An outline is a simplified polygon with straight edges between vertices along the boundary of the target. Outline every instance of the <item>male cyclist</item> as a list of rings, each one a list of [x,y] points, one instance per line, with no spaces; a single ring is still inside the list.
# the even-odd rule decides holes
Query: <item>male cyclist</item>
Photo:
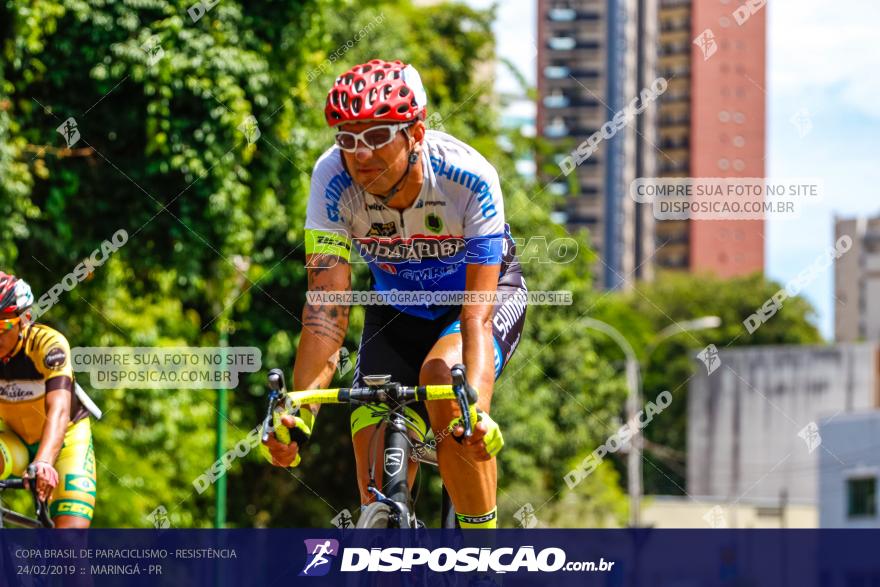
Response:
[[[30,462],[36,466],[36,477],[27,481],[36,484],[38,498],[49,501],[49,511],[56,528],[88,528],[93,516],[96,492],[96,469],[89,418],[90,410],[100,417],[100,412],[76,383],[72,372],[69,344],[65,337],[48,326],[31,322],[30,308],[34,302],[32,290],[24,280],[0,271],[0,480],[13,475],[22,477]]]
[[[374,60],[357,66],[340,76],[328,94],[324,113],[329,126],[337,129],[336,143],[319,158],[313,171],[306,223],[306,253],[309,292],[351,290],[350,260],[352,244],[369,266],[375,291],[525,293],[525,285],[505,219],[500,183],[495,168],[473,148],[447,134],[425,129],[426,94],[416,69],[397,61]],[[419,403],[407,411],[413,429],[424,435],[428,420],[435,434],[440,472],[463,528],[494,528],[496,524],[496,455],[503,443],[499,425],[489,416],[493,384],[518,345],[525,319],[525,303],[512,295],[456,306],[428,303],[417,305],[392,301],[390,305],[368,305],[353,384],[361,387],[364,375],[387,374],[404,385],[451,384],[450,367],[464,362],[470,383],[478,389],[480,418],[471,437],[464,440],[456,402]],[[294,390],[328,387],[348,325],[347,306],[307,302],[303,312],[303,330],[294,368]],[[367,488],[371,437],[383,414],[363,405],[351,412],[352,433],[362,505],[374,500]],[[282,444],[272,436],[267,444],[274,465],[295,467],[300,461],[299,443]],[[284,419],[285,426],[299,428],[308,440],[319,406],[310,406]],[[418,464],[410,462],[409,481],[412,486]],[[381,429],[377,437],[381,454],[383,437]],[[375,481],[382,487],[380,466]]]

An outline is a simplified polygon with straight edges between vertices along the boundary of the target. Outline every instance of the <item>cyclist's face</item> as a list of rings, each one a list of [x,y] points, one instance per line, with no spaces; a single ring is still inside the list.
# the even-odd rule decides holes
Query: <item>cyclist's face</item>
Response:
[[[398,133],[388,145],[372,150],[359,140],[355,152],[342,151],[347,166],[355,182],[371,193],[382,194],[388,192],[397,181],[401,178],[407,167],[407,160],[411,145],[422,141],[425,131],[425,125],[420,121]],[[358,133],[375,126],[379,126],[388,123],[349,123],[342,126],[341,130]]]
[[[16,313],[0,313],[0,355],[5,355],[12,349],[17,342],[21,323]]]

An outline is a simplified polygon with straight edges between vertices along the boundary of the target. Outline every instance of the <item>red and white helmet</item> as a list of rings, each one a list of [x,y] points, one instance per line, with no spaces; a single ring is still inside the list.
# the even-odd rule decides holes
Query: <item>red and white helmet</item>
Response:
[[[0,271],[0,312],[21,314],[33,305],[34,299],[32,291],[30,287],[24,280]]]
[[[358,65],[341,75],[328,93],[325,109],[325,117],[330,128],[348,122],[382,121],[405,122],[425,118],[427,97],[418,72],[412,65],[407,65],[398,60],[391,62],[375,59],[366,63]]]

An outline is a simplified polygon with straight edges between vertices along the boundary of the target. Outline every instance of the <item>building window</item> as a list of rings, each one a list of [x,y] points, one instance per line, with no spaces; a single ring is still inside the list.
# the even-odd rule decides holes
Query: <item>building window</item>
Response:
[[[857,517],[875,517],[877,509],[876,504],[876,477],[870,477],[866,478],[847,479],[847,509],[848,517],[852,518]]]
[[[570,70],[568,67],[560,66],[549,66],[544,69],[545,78],[554,79],[561,79],[566,78],[570,74]]]
[[[575,19],[577,14],[575,10],[570,8],[551,8],[548,12],[549,20],[558,21],[571,21]]]
[[[545,136],[549,138],[556,138],[563,137],[568,135],[568,128],[565,124],[562,118],[556,118],[552,119],[551,123],[545,126],[544,131]]]
[[[555,90],[555,92],[545,97],[543,101],[545,106],[549,108],[563,108],[569,105],[570,101],[568,97],[561,92]]]
[[[550,213],[550,220],[558,224],[565,224],[568,219],[568,215],[564,212],[559,211],[555,211]]]
[[[575,39],[571,37],[553,37],[548,40],[548,45],[550,49],[563,51],[568,50],[574,49],[576,45]]]
[[[564,182],[554,182],[549,184],[548,188],[551,193],[556,196],[563,196],[567,194],[568,190],[568,185]]]
[[[730,113],[724,110],[719,112],[718,117],[720,122],[725,123],[729,122],[730,120]]]

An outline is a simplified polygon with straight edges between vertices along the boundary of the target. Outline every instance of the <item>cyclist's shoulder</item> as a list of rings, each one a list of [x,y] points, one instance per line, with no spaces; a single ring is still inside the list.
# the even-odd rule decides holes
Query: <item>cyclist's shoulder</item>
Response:
[[[334,145],[326,150],[317,160],[314,166],[312,174],[312,179],[313,187],[325,188],[334,184],[339,184],[345,187],[351,186],[352,182],[351,178],[345,169],[341,155],[341,151],[338,146]],[[316,190],[312,190],[314,195]]]
[[[70,365],[70,347],[67,338],[57,330],[47,325],[39,323],[35,323],[28,326],[23,335],[24,340],[23,351],[41,373],[47,377],[66,373]]]
[[[447,133],[435,130],[427,130],[425,141],[430,164],[439,181],[449,181],[466,184],[472,175],[478,176],[488,182],[497,180],[498,175],[494,166],[475,148],[461,140]]]

